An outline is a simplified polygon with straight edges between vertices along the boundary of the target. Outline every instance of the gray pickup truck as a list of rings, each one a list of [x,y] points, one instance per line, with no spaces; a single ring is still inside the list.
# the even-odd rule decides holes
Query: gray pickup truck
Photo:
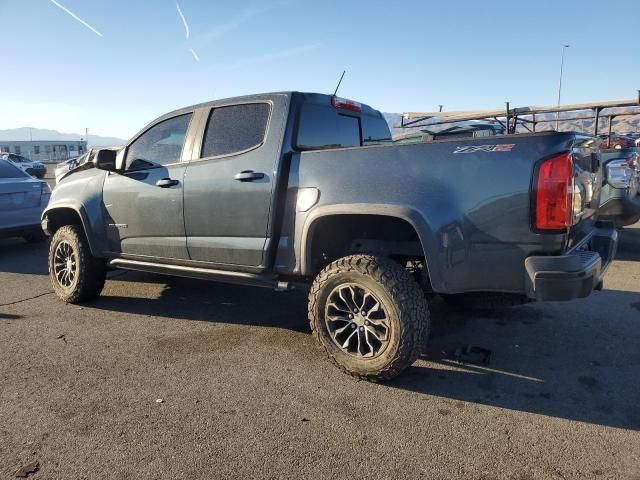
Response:
[[[83,302],[99,295],[110,267],[284,289],[292,282],[310,283],[308,314],[312,332],[331,360],[343,371],[366,380],[386,380],[397,375],[418,357],[427,339],[430,321],[428,303],[434,295],[465,299],[465,294],[497,295],[518,302],[583,298],[602,285],[603,276],[614,255],[618,237],[611,225],[594,220],[602,180],[595,140],[573,133],[546,133],[392,145],[388,126],[379,112],[363,104],[328,95],[286,92],[217,100],[168,113],[142,129],[121,151],[99,150],[93,160],[63,176],[42,216],[42,227],[50,236],[49,272],[56,294],[67,303]]]

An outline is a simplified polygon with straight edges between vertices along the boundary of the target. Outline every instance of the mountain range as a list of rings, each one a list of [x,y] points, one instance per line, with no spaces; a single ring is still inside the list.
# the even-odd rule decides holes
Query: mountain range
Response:
[[[56,130],[25,127],[20,128],[0,130],[0,141],[27,141],[31,140],[52,141],[79,140],[84,139],[84,135],[76,133],[62,133]],[[96,147],[118,145],[124,145],[127,141],[121,138],[95,135],[90,133],[88,137],[88,147]]]

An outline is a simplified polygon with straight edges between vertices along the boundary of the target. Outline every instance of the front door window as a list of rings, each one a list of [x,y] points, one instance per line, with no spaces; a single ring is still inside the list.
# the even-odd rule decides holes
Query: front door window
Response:
[[[125,161],[126,170],[136,170],[169,165],[180,161],[183,145],[192,114],[189,113],[163,121],[155,125],[140,136],[128,148]]]

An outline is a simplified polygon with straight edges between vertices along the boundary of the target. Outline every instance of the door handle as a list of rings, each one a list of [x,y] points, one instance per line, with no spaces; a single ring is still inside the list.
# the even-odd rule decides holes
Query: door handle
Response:
[[[167,188],[178,185],[180,182],[177,180],[169,178],[164,178],[159,180],[158,180],[155,185],[161,188]]]
[[[242,182],[251,181],[265,178],[265,174],[261,172],[255,172],[252,170],[246,170],[235,174],[234,179]]]

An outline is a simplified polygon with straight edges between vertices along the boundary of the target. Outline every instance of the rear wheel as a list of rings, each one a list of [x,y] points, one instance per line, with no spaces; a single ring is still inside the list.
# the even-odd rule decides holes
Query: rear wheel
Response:
[[[402,266],[388,259],[367,255],[355,255],[342,258],[325,267],[313,283],[309,297],[309,319],[314,335],[333,363],[346,373],[369,381],[387,380],[395,377],[417,359],[428,336],[429,314],[427,302],[418,285]]]
[[[74,225],[67,225],[58,229],[51,240],[49,254],[49,275],[55,293],[64,301],[70,303],[79,303],[99,296],[104,286],[106,275],[106,261],[92,256],[84,233],[81,227]]]

